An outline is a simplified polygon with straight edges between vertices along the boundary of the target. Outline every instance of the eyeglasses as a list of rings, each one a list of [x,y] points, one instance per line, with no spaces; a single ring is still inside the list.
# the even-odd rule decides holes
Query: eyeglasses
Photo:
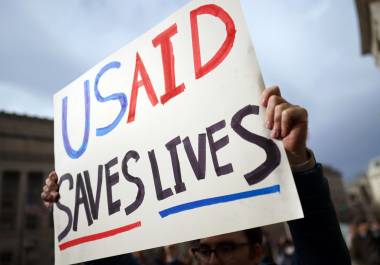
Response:
[[[217,244],[214,248],[212,248],[207,245],[202,245],[202,244],[198,247],[193,248],[191,249],[195,257],[198,261],[202,263],[206,263],[211,257],[212,253],[215,253],[215,256],[221,261],[226,261],[232,257],[235,251],[241,248],[247,246],[252,245],[254,244],[249,242],[243,243],[225,242]]]

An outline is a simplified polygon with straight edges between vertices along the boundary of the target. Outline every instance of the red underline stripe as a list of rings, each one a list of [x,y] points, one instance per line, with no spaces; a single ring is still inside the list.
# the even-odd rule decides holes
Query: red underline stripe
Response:
[[[141,226],[141,221],[137,221],[137,222],[123,226],[113,229],[99,233],[86,236],[71,240],[66,242],[59,245],[59,249],[62,251],[68,248],[88,242],[97,240],[113,236],[121,233],[126,232]]]

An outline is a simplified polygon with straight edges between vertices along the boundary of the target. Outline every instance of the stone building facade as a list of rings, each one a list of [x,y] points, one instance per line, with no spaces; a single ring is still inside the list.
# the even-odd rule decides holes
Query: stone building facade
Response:
[[[343,223],[347,223],[351,221],[352,215],[349,205],[348,195],[343,180],[341,173],[337,170],[327,165],[323,166],[324,175],[328,180],[331,196],[339,221]]]
[[[380,220],[380,157],[378,157],[371,160],[368,167],[367,171],[363,173],[352,182],[348,187],[350,206],[355,218],[353,219],[362,219],[371,220],[375,219]]]
[[[376,157],[370,161],[368,168],[367,173],[368,180],[372,195],[375,205],[376,203],[379,207],[380,205],[380,157]]]
[[[374,57],[377,65],[380,69],[380,0],[356,0],[357,9],[360,29],[362,54],[367,54],[371,53]]]
[[[53,144],[53,121],[49,120],[0,112],[0,239],[0,265],[47,264],[54,264],[53,241],[53,222],[48,210],[43,205],[40,198],[41,188],[45,177],[54,167]]]

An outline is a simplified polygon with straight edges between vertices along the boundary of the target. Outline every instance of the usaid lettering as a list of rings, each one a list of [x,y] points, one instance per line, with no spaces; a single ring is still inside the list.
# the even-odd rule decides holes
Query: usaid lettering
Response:
[[[191,39],[193,46],[193,51],[195,79],[199,79],[217,67],[226,57],[233,46],[236,31],[234,22],[226,11],[217,5],[204,5],[190,12],[191,35]],[[160,103],[164,104],[185,90],[185,84],[176,85],[173,48],[171,38],[177,34],[177,24],[173,25],[161,33],[152,40],[152,45],[157,48],[161,48],[161,53],[165,86],[165,93],[160,96]],[[201,59],[198,25],[198,15],[209,15],[217,17],[225,26],[226,30],[226,38],[222,45],[208,62],[202,64]],[[90,80],[84,81],[84,101],[85,115],[84,134],[82,143],[79,148],[75,149],[71,146],[67,127],[68,97],[62,98],[62,133],[63,141],[66,152],[72,159],[76,159],[82,155],[86,150],[90,137],[91,125],[90,121],[91,111]],[[155,106],[158,102],[157,96],[147,70],[144,65],[143,61],[138,52],[136,52],[134,78],[131,87],[129,110],[127,122],[129,123],[135,121],[136,109],[136,102],[139,88],[144,87],[152,105]],[[107,126],[102,128],[96,128],[96,136],[104,136],[115,128],[123,118],[128,106],[128,99],[126,94],[122,93],[118,93],[105,97],[102,96],[98,88],[99,81],[108,71],[120,68],[121,63],[116,61],[108,63],[99,71],[94,80],[93,89],[96,99],[100,103],[105,103],[109,101],[116,100],[120,102],[120,111],[114,121]],[[141,79],[137,78],[140,74]]]

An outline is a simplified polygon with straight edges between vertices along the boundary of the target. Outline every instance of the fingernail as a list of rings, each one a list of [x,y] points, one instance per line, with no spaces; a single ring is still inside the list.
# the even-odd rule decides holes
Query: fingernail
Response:
[[[279,138],[280,133],[278,129],[277,128],[274,132],[274,138],[277,138],[275,139]]]
[[[270,128],[270,124],[269,121],[267,121],[265,122],[265,126],[268,130]]]

